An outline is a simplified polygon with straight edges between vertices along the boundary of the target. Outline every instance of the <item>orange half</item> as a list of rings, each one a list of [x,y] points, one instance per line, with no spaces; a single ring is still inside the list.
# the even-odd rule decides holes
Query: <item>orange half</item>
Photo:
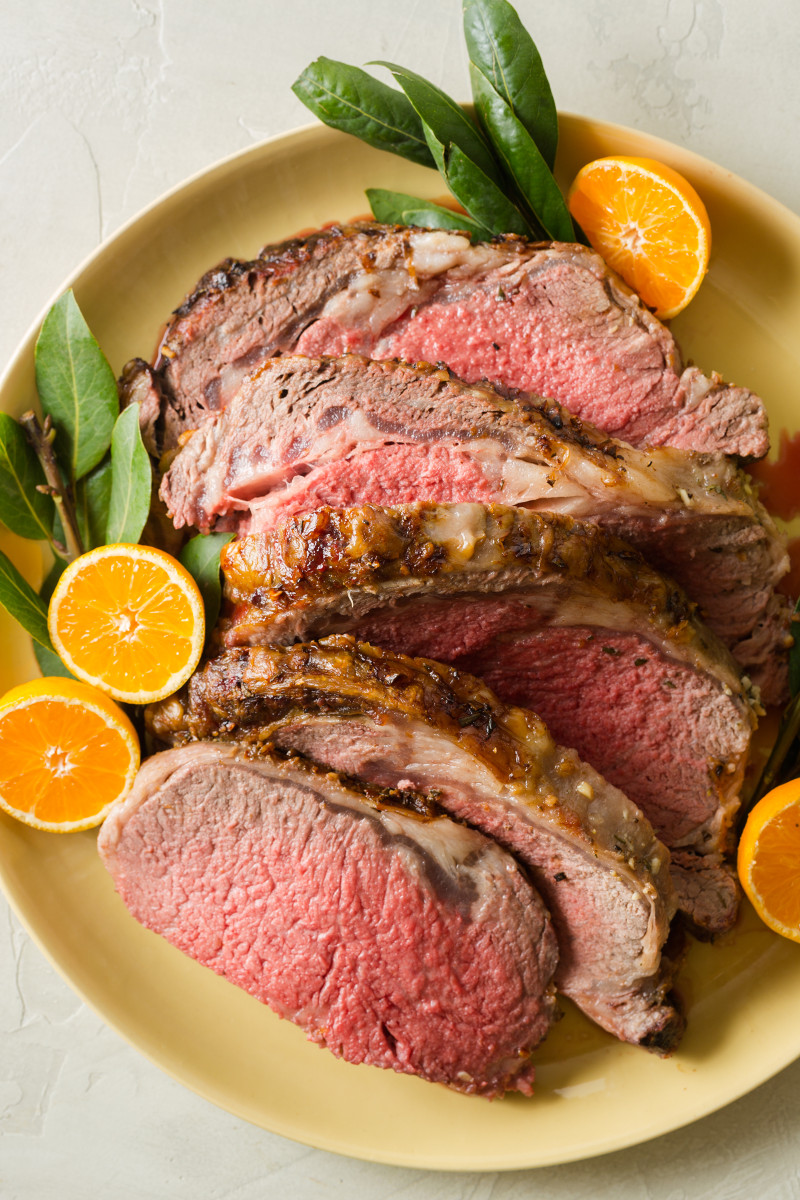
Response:
[[[112,804],[127,793],[137,772],[140,755],[136,732],[124,712],[109,697],[81,682],[64,678],[44,678],[15,687],[0,700],[0,808],[34,828],[65,833],[95,826],[103,820]]]
[[[662,320],[676,316],[695,295],[707,271],[711,242],[711,229],[705,206],[694,188],[682,175],[656,160],[631,157],[605,157],[587,164],[577,175],[569,191],[568,208],[584,230],[592,246]]]
[[[800,779],[794,779],[772,790],[757,803],[749,816],[740,841],[738,856],[738,870],[742,886],[761,919],[773,930],[785,937],[800,943]]]
[[[202,653],[205,625],[201,593],[191,575],[175,558],[150,546],[118,544],[100,547],[79,557],[63,571],[49,605],[48,628],[55,649],[75,676],[121,701],[142,704],[162,699],[176,691],[190,677]]]

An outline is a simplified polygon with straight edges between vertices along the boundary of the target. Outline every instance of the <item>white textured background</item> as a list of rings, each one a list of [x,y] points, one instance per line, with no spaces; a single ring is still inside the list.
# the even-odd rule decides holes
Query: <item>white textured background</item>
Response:
[[[308,121],[308,113],[290,92],[290,82],[319,53],[357,63],[380,57],[406,63],[462,98],[468,96],[458,0],[197,0],[0,0],[0,368],[70,270],[104,238],[160,193],[224,155]],[[108,1031],[51,970],[0,899],[0,1200],[184,1200],[256,1200],[260,1197],[437,1200],[582,1200],[601,1196],[624,1200],[794,1200],[800,1199],[800,1063],[718,1114],[647,1145],[584,1163],[511,1174],[437,1174],[358,1163],[296,1145],[227,1116],[174,1083]],[[560,108],[628,124],[690,147],[735,171],[800,213],[800,69],[800,2],[790,0],[519,0],[518,9],[540,47]]]

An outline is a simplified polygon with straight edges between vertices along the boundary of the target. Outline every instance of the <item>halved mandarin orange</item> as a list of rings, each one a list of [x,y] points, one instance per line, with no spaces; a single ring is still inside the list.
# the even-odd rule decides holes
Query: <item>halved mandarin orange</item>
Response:
[[[112,804],[127,793],[138,770],[140,755],[137,734],[125,713],[108,696],[84,683],[66,678],[43,678],[15,687],[0,699],[0,807],[14,817],[38,829],[64,833],[89,828],[102,822]]]
[[[707,271],[711,241],[710,223],[704,204],[692,185],[674,169],[652,159],[629,157],[605,157],[583,166],[569,190],[568,207],[586,234],[592,246],[662,320],[676,316],[695,295]]]
[[[800,779],[794,779],[773,789],[756,804],[748,818],[740,841],[738,853],[738,871],[742,886],[761,919],[773,930],[785,937],[800,943]]]
[[[195,669],[203,648],[205,627],[202,597],[194,579],[179,562],[161,550],[142,545],[112,544],[89,551],[68,565],[58,582],[49,604],[48,625],[53,646],[74,675],[119,700],[141,704],[165,698],[183,685]]]

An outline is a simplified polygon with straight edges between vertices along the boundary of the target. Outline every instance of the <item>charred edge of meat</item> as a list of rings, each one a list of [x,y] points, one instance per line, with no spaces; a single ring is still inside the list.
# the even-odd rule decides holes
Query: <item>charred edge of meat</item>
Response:
[[[395,655],[389,650],[377,649],[346,634],[285,646],[240,647],[227,650],[206,662],[177,694],[146,708],[147,729],[157,739],[169,745],[185,735],[195,740],[236,735],[252,725],[261,726],[302,711],[378,717],[398,710],[420,718],[466,742],[490,763],[513,776],[522,776],[516,747],[509,745],[502,727],[510,711],[476,677],[430,660]],[[524,715],[525,731],[553,745],[545,726],[534,714],[515,709],[516,718]],[[344,696],[339,690],[339,680],[344,676],[358,683],[358,691]],[[257,672],[259,687],[254,691],[251,670]]]
[[[278,728],[296,715],[308,713],[346,717],[366,717],[379,723],[394,713],[422,721],[456,741],[477,761],[514,783],[520,784],[548,808],[548,818],[578,836],[581,828],[577,814],[565,804],[552,805],[552,790],[538,770],[530,774],[534,754],[552,754],[555,771],[569,778],[580,764],[575,754],[557,747],[543,722],[532,712],[503,704],[479,679],[449,666],[423,658],[412,658],[356,641],[351,635],[337,635],[289,646],[242,647],[229,650],[208,661],[175,696],[147,707],[145,717],[148,735],[157,748],[211,740],[257,746],[261,738],[269,749]],[[621,863],[652,876],[666,869],[661,861],[654,866],[651,847],[615,832],[607,837],[598,828],[593,836]],[[438,810],[437,798],[428,791],[423,798]]]
[[[250,602],[265,610],[286,611],[303,598],[335,593],[348,585],[361,587],[384,580],[414,576],[429,578],[463,565],[463,558],[449,551],[445,542],[434,543],[425,523],[437,515],[438,505],[424,503],[390,508],[366,505],[340,510],[323,507],[310,514],[287,518],[273,533],[246,536],[225,546],[221,557],[228,599],[234,603]],[[497,558],[492,567],[498,571],[527,565],[532,572],[561,574],[610,584],[617,597],[639,603],[653,612],[663,611],[676,635],[690,627],[697,608],[676,584],[655,572],[635,549],[597,526],[564,516],[498,505],[484,505],[487,516],[486,542],[490,542]]]
[[[265,245],[254,260],[225,259],[205,273],[179,307],[174,310],[173,317],[179,319],[189,314],[196,304],[235,285],[240,278],[252,271],[271,276],[287,274],[313,259],[320,248],[326,253],[334,244],[358,234],[368,239],[382,240],[389,232],[407,238],[416,231],[414,227],[381,224],[368,221],[332,223],[305,236],[300,235]],[[514,234],[502,234],[488,240],[492,243],[519,249],[520,253],[550,246],[550,242],[533,242]],[[365,272],[369,270],[369,250],[363,257],[362,265]]]
[[[439,385],[437,399],[444,403],[454,398],[479,403],[486,408],[483,417],[494,420],[492,434],[502,442],[508,441],[503,422],[529,427],[526,432],[544,458],[555,459],[564,443],[577,445],[603,467],[624,474],[626,469],[622,462],[621,444],[603,431],[573,415],[556,400],[489,380],[467,383],[446,364],[396,358],[376,360],[354,352],[338,355],[296,356],[290,352],[286,357],[290,366],[293,358],[321,371],[334,370],[378,371],[388,376],[407,370],[421,380],[435,380]],[[451,434],[466,441],[485,438],[487,431],[485,423],[468,428],[457,422]],[[275,355],[254,369],[249,378],[253,384],[273,367]],[[330,293],[326,293],[316,308],[323,307]],[[698,463],[714,456],[697,454]],[[552,442],[549,436],[550,430],[556,435]],[[442,436],[450,432],[443,427]],[[618,464],[611,467],[609,459]]]
[[[409,788],[381,787],[342,772],[331,770],[312,761],[290,748],[278,747],[269,742],[244,738],[236,740],[246,757],[253,760],[262,759],[288,763],[302,767],[310,775],[336,782],[344,787],[356,792],[372,807],[378,811],[393,810],[424,821],[431,821],[444,817],[455,820],[436,800],[432,793],[425,793]]]
[[[160,345],[167,343],[172,329],[201,303],[215,298],[235,287],[242,278],[251,274],[274,278],[290,274],[316,258],[320,249],[325,255],[335,243],[346,240],[357,233],[376,238],[382,236],[386,228],[367,223],[357,225],[335,224],[315,231],[306,237],[298,236],[264,246],[254,260],[225,259],[205,273],[180,305],[174,310]],[[160,354],[154,366],[159,370],[169,363]],[[411,232],[408,228],[397,226],[393,230],[407,237]],[[368,262],[363,262],[363,268],[368,269]]]
[[[663,1057],[674,1051],[680,1042],[685,1031],[686,1022],[680,999],[674,991],[670,991],[665,998],[664,1004],[675,1010],[665,1019],[662,1027],[647,1034],[640,1041],[639,1045]]]
[[[669,981],[669,989],[661,1003],[670,1006],[673,1011],[671,1015],[666,1014],[662,1025],[644,1036],[639,1045],[663,1057],[669,1055],[676,1049],[686,1029],[686,1004],[679,985],[675,982],[684,963],[689,948],[684,913],[678,912],[671,923],[668,936],[661,950],[661,970],[664,979]]]
[[[310,643],[278,648],[244,647],[225,652],[225,663],[244,668],[261,654],[262,663],[275,671],[268,683],[277,690],[273,696],[251,696],[244,683],[243,673],[238,674],[237,687],[226,694],[226,706],[218,712],[241,727],[263,722],[266,702],[270,719],[281,719],[297,711],[335,712],[343,716],[394,711],[398,703],[406,710],[479,742],[496,761],[502,739],[493,736],[506,712],[505,706],[480,694],[484,690],[479,680],[463,674],[457,682],[454,669],[420,659],[408,659],[402,662],[385,650],[379,659],[366,644],[359,645],[348,635],[323,639],[323,650],[336,649],[342,665],[368,687],[385,689],[392,694],[382,704],[374,691],[342,700],[327,688],[303,678],[304,674],[320,667],[318,644]],[[544,725],[531,713],[527,724],[541,737],[547,736]],[[509,756],[509,770],[513,771],[513,756]],[[291,680],[292,693],[283,690]],[[460,685],[461,696],[453,690]]]
[[[303,711],[377,717],[396,710],[420,718],[463,741],[488,762],[512,776],[523,777],[516,745],[510,744],[503,728],[510,711],[475,677],[427,659],[402,656],[358,642],[350,635],[338,635],[288,646],[239,647],[227,650],[206,662],[176,695],[146,708],[147,729],[154,737],[168,745],[186,736],[194,740],[240,735],[252,725],[263,726]],[[532,713],[514,710],[517,719],[524,715],[525,731],[553,746],[545,725]],[[340,680],[345,677],[359,684],[353,695],[340,692]]]

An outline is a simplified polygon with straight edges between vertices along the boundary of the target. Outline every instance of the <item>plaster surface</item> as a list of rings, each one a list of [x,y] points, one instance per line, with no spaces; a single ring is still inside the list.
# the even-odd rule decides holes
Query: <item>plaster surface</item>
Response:
[[[345,0],[337,4],[318,0],[231,0],[224,4],[166,0],[4,0],[0,13],[0,361],[4,363],[69,271],[101,241],[162,192],[221,157],[310,119],[289,86],[301,69],[319,53],[357,63],[380,57],[406,63],[460,97],[468,93],[458,0]],[[800,1197],[800,1062],[727,1108],[681,1131],[635,1148],[581,1163],[506,1174],[440,1174],[361,1163],[297,1145],[244,1123],[194,1096],[128,1047],[85,1007],[43,959],[0,896],[0,1196],[5,1200],[84,1200],[89,1196],[119,1200],[255,1200],[262,1197],[434,1200],[586,1200],[600,1196],[626,1200],[795,1200]],[[800,213],[800,159],[798,155],[800,4],[786,0],[559,0],[548,5],[519,0],[518,10],[539,44],[560,108],[634,126],[690,147],[735,171]]]

